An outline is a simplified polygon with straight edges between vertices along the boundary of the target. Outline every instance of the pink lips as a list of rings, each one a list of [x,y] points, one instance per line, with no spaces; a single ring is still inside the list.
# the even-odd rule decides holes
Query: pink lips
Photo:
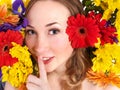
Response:
[[[50,63],[53,59],[53,57],[52,57],[47,60],[43,60],[43,63],[46,64]]]

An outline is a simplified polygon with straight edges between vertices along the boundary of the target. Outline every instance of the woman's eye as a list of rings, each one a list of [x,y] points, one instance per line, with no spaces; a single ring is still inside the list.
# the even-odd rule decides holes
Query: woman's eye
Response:
[[[61,30],[55,29],[51,29],[49,32],[50,35],[58,34],[60,31]]]
[[[26,29],[25,34],[30,35],[36,34],[35,33],[35,31],[31,29],[28,30],[27,31]]]

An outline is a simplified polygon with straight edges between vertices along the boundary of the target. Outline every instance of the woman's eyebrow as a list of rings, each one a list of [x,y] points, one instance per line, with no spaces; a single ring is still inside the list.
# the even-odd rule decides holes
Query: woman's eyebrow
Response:
[[[34,28],[33,26],[29,25],[27,25],[27,27]]]
[[[59,24],[56,22],[51,22],[53,23],[48,23],[46,26],[46,27],[51,26],[55,24]]]

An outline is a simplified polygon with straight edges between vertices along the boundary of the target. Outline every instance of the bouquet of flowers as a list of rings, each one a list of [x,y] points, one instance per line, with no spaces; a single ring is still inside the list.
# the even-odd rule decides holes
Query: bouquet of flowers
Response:
[[[120,12],[119,10],[120,8],[119,3],[120,5],[120,0],[82,0],[82,3],[84,7],[85,15],[77,14],[75,18],[75,16],[71,16],[68,20],[68,26],[66,30],[66,32],[69,36],[70,41],[71,40],[73,48],[89,48],[92,53],[90,53],[90,56],[94,65],[91,68],[87,73],[87,78],[94,83],[104,86],[107,86],[108,84],[112,84],[117,86],[120,87],[120,57],[119,53],[120,47],[120,23],[119,16]],[[24,34],[23,30],[27,25],[28,24],[27,20],[24,16],[25,12],[25,9],[29,1],[30,0],[15,0],[14,2],[10,2],[13,0],[1,0],[0,3],[0,56],[0,76],[3,82],[7,81],[8,82],[15,87],[19,87],[26,82],[26,79],[29,74],[33,73],[33,65],[32,61],[30,57],[31,56],[28,50],[27,46],[24,45]]]
[[[85,12],[85,15],[81,14],[78,13],[77,15],[69,17],[67,22],[68,26],[66,30],[66,32],[69,36],[69,39],[73,48],[88,48],[90,56],[91,59],[93,64],[91,68],[88,70],[87,75],[88,80],[92,81],[95,84],[102,85],[100,86],[104,87],[110,84],[120,87],[120,54],[119,56],[120,48],[120,41],[119,43],[120,37],[120,23],[119,16],[120,12],[119,10],[120,8],[119,3],[120,5],[120,0],[82,0],[82,4]]]
[[[28,50],[27,46],[24,45],[24,34],[23,30],[27,25],[27,20],[24,16],[25,12],[25,7],[29,1],[29,0],[24,1],[20,0],[15,0],[13,3],[12,0],[1,0],[0,3],[0,77],[2,80],[2,82],[7,82],[11,83],[11,85],[15,87],[19,87],[26,82],[26,80],[27,76],[33,72],[33,67],[32,62],[30,56],[31,55]]]
[[[115,85],[119,87],[120,87],[120,53],[119,55],[120,49],[120,22],[119,18],[120,10],[120,0],[83,0],[82,3],[84,7],[85,13],[87,15],[88,15],[94,19],[98,25],[98,27],[100,31],[101,36],[98,39],[99,42],[95,44],[95,46],[92,52],[91,58],[92,58],[93,65],[89,71],[87,72],[87,76],[90,81],[94,81],[92,82],[100,85],[105,86],[106,86],[109,84]]]

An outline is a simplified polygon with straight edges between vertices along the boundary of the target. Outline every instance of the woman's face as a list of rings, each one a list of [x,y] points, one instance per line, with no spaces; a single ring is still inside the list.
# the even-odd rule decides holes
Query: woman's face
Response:
[[[36,60],[43,60],[47,72],[51,72],[55,70],[57,70],[61,68],[64,68],[64,66],[66,62],[69,58],[71,55],[73,51],[73,49],[71,46],[70,42],[68,38],[68,35],[66,34],[67,20],[70,15],[70,13],[68,9],[60,3],[59,3],[55,1],[49,0],[47,1],[37,1],[33,6],[29,12],[27,16],[29,23],[29,24],[26,29],[26,39],[25,37],[26,44],[28,47],[33,56]]]

